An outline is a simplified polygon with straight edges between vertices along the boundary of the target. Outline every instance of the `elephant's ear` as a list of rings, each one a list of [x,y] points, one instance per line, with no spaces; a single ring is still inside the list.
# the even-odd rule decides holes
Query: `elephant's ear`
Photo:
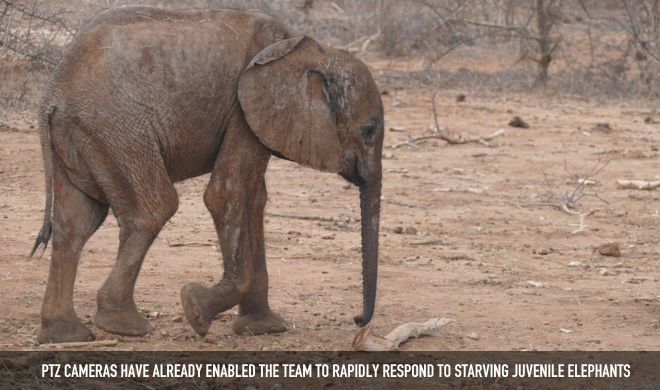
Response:
[[[240,77],[238,88],[238,97],[247,121],[253,132],[265,146],[279,153],[288,159],[319,170],[336,173],[341,170],[340,145],[337,122],[337,114],[343,101],[343,91],[332,77],[328,77],[325,71],[328,59],[320,45],[308,37],[297,37],[276,42],[260,51],[254,58]]]

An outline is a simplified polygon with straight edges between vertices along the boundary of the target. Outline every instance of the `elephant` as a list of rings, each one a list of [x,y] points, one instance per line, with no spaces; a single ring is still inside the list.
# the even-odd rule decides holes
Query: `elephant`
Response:
[[[97,337],[77,318],[72,298],[77,268],[83,246],[104,221],[111,208],[119,227],[119,249],[113,269],[97,293],[96,327],[119,335],[144,336],[152,327],[138,310],[133,296],[136,280],[149,247],[178,207],[178,195],[173,183],[211,173],[202,199],[212,217],[220,245],[224,271],[219,281],[213,286],[187,282],[180,291],[181,304],[189,325],[198,335],[206,336],[214,316],[237,305],[240,309],[231,329],[237,334],[261,334],[287,331],[289,323],[269,307],[264,231],[264,210],[267,200],[265,173],[271,156],[289,160],[314,169],[337,174],[360,189],[362,272],[362,313],[353,319],[358,326],[364,326],[372,320],[376,298],[384,116],[380,93],[366,65],[346,51],[327,47],[257,10],[168,10],[134,5],[103,12],[81,28],[68,47],[46,86],[38,112],[39,130],[46,182],[46,201],[43,224],[32,249],[31,257],[40,247],[42,256],[52,235],[52,256],[37,339],[41,343],[88,341]]]

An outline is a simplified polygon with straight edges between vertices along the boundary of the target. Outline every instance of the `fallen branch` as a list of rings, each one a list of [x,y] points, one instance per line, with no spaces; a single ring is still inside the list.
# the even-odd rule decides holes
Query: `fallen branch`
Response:
[[[625,189],[648,190],[652,190],[660,188],[660,180],[655,181],[635,180],[617,180],[616,184],[618,188]]]
[[[399,345],[406,341],[412,337],[417,337],[426,335],[431,336],[438,336],[440,328],[452,321],[448,318],[433,318],[426,322],[422,323],[406,323],[396,328],[384,337],[380,337],[373,334],[371,325],[367,325],[359,330],[354,339],[352,344],[355,350],[372,352],[377,351],[393,351],[398,349]]]
[[[101,340],[86,342],[73,342],[53,344],[44,344],[40,345],[40,348],[49,350],[54,349],[83,348],[88,347],[110,347],[115,346],[119,343],[117,339],[110,340]]]
[[[446,130],[441,129],[435,131],[430,135],[411,138],[393,145],[392,148],[395,149],[404,146],[418,147],[414,143],[430,139],[439,139],[453,145],[472,143],[478,143],[489,146],[488,142],[495,138],[500,136],[505,133],[504,129],[499,129],[493,133],[487,136],[466,136],[446,131]]]
[[[392,148],[396,149],[403,146],[409,146],[418,149],[417,142],[433,139],[439,139],[444,141],[451,145],[455,145],[471,143],[478,143],[489,146],[489,141],[504,134],[505,133],[504,129],[499,129],[493,133],[487,136],[467,136],[451,132],[441,128],[438,121],[438,116],[436,106],[436,100],[437,92],[432,95],[432,106],[434,122],[432,129],[432,134],[418,137],[411,138],[393,145]]]

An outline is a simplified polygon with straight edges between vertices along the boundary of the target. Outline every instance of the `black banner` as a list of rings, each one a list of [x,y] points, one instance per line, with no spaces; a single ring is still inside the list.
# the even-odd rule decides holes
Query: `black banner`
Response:
[[[452,388],[511,389],[589,389],[593,388],[614,389],[660,389],[660,352],[401,352],[379,353],[337,352],[121,352],[31,351],[30,352],[0,352],[0,387],[13,389],[32,388],[132,388],[253,389],[296,389],[357,388],[392,389],[410,388],[421,389]]]

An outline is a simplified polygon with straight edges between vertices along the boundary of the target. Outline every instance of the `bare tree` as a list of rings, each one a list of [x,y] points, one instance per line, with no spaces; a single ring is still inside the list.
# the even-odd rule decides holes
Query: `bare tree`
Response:
[[[520,39],[521,47],[521,60],[529,60],[537,63],[537,74],[535,84],[537,87],[546,88],[549,78],[549,70],[555,54],[562,40],[561,36],[555,30],[560,19],[559,15],[561,7],[561,0],[535,0],[532,4],[532,11],[529,17],[535,19],[536,25],[535,29],[531,28],[527,25],[517,30],[517,35]]]
[[[654,90],[657,75],[660,68],[660,0],[622,0],[622,4],[625,11],[625,17],[623,23],[631,38],[631,43],[635,48],[634,59],[638,68],[640,80],[648,94]]]
[[[553,24],[552,23],[548,14],[545,2],[544,0],[536,0],[536,16],[538,36],[537,40],[538,46],[538,58],[537,60],[539,72],[538,70],[537,83],[544,88],[547,84],[549,67],[552,60],[552,52],[558,47],[550,41],[550,31]]]
[[[412,47],[423,47],[428,68],[457,48],[474,44],[480,40],[501,37],[506,40],[520,39],[521,60],[529,60],[538,64],[538,71],[535,84],[545,88],[549,78],[549,70],[554,54],[561,42],[561,37],[556,31],[555,27],[559,20],[561,0],[536,0],[528,5],[526,15],[520,20],[516,20],[516,0],[500,0],[486,1],[466,0],[443,2],[428,0],[415,0],[428,10],[433,21],[430,26],[417,32],[417,36],[412,42]],[[407,10],[401,4],[383,0],[383,22],[381,29],[385,38],[383,47],[386,54],[393,54],[393,47],[400,44],[401,26],[395,23],[400,16],[401,10]]]
[[[648,56],[655,61],[660,63],[660,0],[639,0],[635,1],[629,0],[622,0],[622,4],[625,12],[624,26],[631,36],[635,45],[638,50],[637,57],[643,57],[644,61]]]
[[[641,86],[640,91],[648,95],[658,92],[658,74],[660,74],[660,0],[619,0],[618,6],[604,11],[598,7],[591,7],[586,0],[578,0],[582,9],[587,16],[590,30],[593,26],[599,26],[601,31],[620,32],[625,38],[618,46],[608,45],[607,50],[612,58],[597,66],[612,78],[625,80],[629,74],[638,79]],[[630,72],[631,65],[637,71]],[[617,53],[613,57],[612,53]]]

